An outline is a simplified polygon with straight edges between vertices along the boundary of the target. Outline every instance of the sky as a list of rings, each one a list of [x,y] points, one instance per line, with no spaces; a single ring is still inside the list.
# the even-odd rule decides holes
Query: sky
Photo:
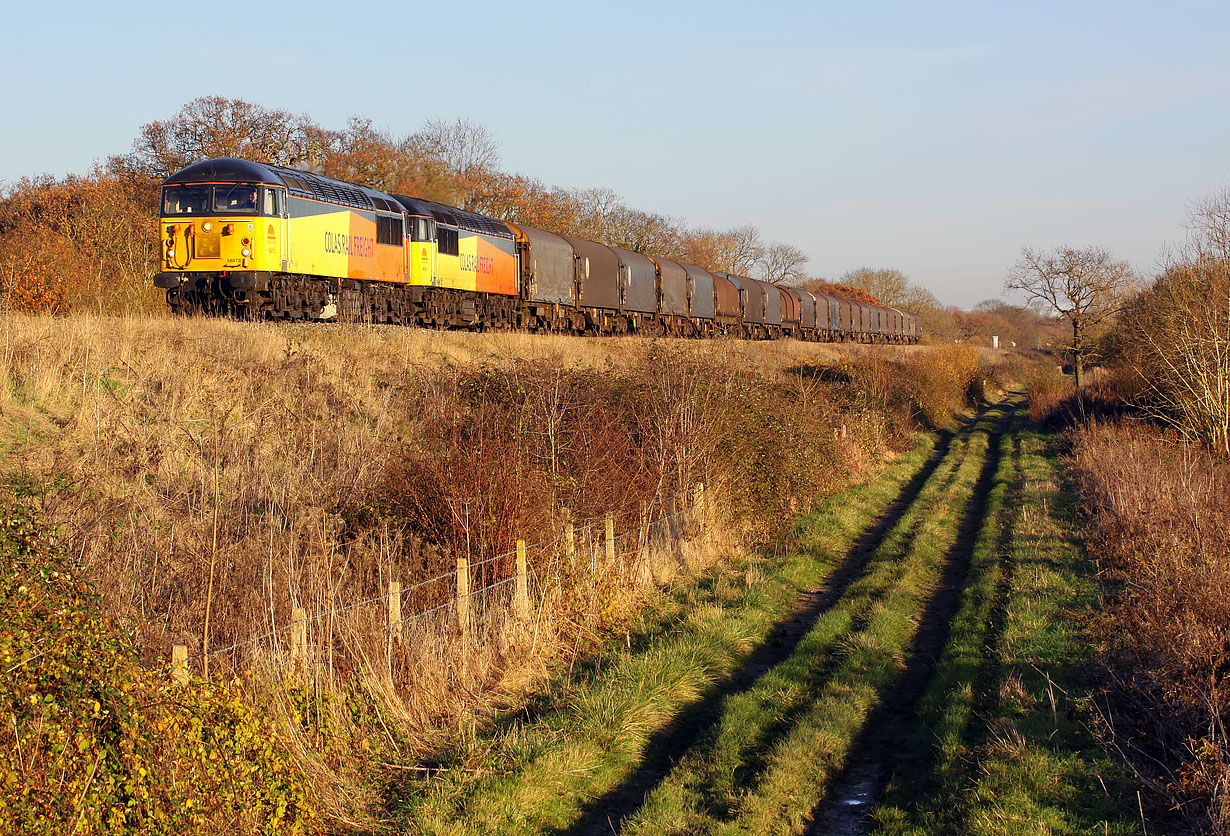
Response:
[[[462,118],[484,125],[500,144],[501,168],[565,188],[610,187],[631,207],[719,230],[753,223],[767,240],[793,244],[809,255],[808,271],[831,280],[859,267],[899,269],[946,304],[966,307],[1003,295],[1002,281],[1023,247],[1102,246],[1148,276],[1182,238],[1190,207],[1230,183],[1230,3],[1222,2],[841,2],[750,2],[488,3],[332,3],[148,4],[22,3],[7,11],[0,62],[6,82],[0,89],[0,184],[39,174],[84,174],[109,155],[128,151],[143,124],[168,118],[198,96],[219,95],[308,116],[323,127],[341,129],[355,115],[399,137],[434,119]]]

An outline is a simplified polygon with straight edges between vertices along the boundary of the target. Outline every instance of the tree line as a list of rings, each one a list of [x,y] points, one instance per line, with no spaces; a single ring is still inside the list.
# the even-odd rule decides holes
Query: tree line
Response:
[[[767,239],[755,225],[745,224],[723,229],[689,226],[685,220],[631,207],[611,188],[563,189],[502,169],[498,141],[485,127],[467,120],[428,120],[418,131],[399,137],[376,128],[371,120],[353,116],[342,130],[327,129],[308,117],[236,99],[212,96],[190,100],[173,117],[143,125],[128,152],[109,156],[87,175],[26,177],[0,190],[0,305],[14,310],[128,312],[162,308],[161,294],[150,285],[157,268],[156,222],[159,184],[169,175],[203,158],[232,157],[295,167],[390,192],[414,195],[501,219],[697,264],[701,267],[900,307],[920,316],[925,332],[945,341],[983,333],[999,324],[978,313],[958,328],[958,310],[944,308],[930,292],[914,285],[898,270],[858,268],[833,281],[807,273],[807,256],[795,245]]]

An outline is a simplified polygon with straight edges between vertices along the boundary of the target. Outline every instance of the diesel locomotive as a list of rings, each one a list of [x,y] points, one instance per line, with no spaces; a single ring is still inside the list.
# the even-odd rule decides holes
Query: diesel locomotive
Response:
[[[174,174],[162,184],[160,218],[161,270],[154,278],[174,312],[204,312],[249,318],[365,321],[442,328],[509,328],[567,333],[699,337],[729,335],[751,339],[790,337],[808,340],[913,343],[919,338],[917,317],[895,309],[703,269],[698,266],[511,223],[415,197],[391,194],[296,169],[229,158],[201,161]]]

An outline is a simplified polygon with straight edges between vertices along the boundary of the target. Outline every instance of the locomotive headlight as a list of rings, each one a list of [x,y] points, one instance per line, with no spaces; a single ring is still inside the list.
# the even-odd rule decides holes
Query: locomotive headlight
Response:
[[[175,255],[175,250],[171,247],[167,252],[167,259],[174,259]]]
[[[213,227],[211,222],[205,221],[202,226],[203,230],[207,232],[212,230]]]
[[[246,258],[250,256],[251,252],[249,248],[245,248],[243,249],[242,250],[242,256]]]

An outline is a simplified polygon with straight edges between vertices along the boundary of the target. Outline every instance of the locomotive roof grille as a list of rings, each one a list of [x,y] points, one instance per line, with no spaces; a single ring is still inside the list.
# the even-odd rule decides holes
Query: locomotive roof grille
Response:
[[[413,215],[429,215],[438,222],[469,231],[486,234],[512,240],[514,236],[510,229],[502,222],[476,213],[448,206],[424,199],[397,194],[393,196]]]
[[[219,158],[197,162],[168,177],[163,185],[220,182],[258,183],[286,186],[293,194],[372,212],[379,210],[399,214],[407,210],[412,214],[427,215],[446,225],[511,240],[515,237],[511,230],[500,221],[475,213],[427,200],[400,195],[389,195],[376,189],[351,184],[311,172],[280,165],[254,162],[235,158]]]

